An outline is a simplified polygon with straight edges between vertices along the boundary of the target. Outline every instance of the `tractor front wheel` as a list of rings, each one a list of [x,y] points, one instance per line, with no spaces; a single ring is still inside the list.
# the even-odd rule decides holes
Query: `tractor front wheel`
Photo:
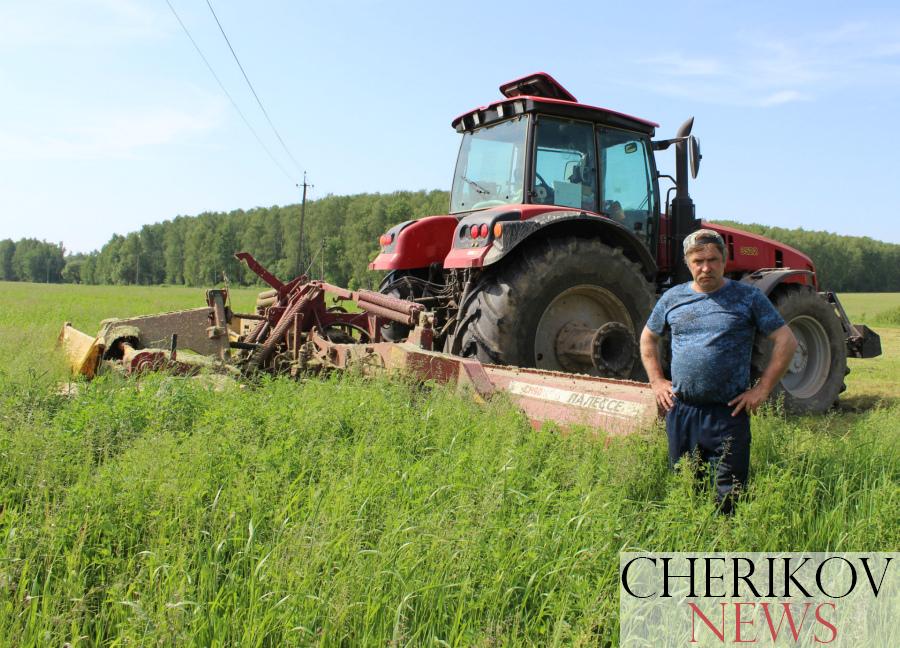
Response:
[[[795,414],[813,414],[822,413],[834,406],[843,387],[844,378],[847,371],[846,347],[842,328],[834,309],[809,288],[788,289],[772,296],[772,302],[792,331],[798,343],[797,349],[780,384],[773,393],[773,398],[783,393],[785,410]],[[762,374],[771,356],[772,342],[759,337],[754,348],[753,367],[754,380]]]
[[[487,271],[461,308],[459,327],[454,336],[458,341],[447,341],[461,356],[475,357],[482,362],[607,376],[641,378],[642,371],[637,352],[637,340],[655,301],[654,290],[642,274],[639,266],[625,257],[620,249],[612,248],[597,240],[571,237],[542,240],[526,247],[499,267]]]

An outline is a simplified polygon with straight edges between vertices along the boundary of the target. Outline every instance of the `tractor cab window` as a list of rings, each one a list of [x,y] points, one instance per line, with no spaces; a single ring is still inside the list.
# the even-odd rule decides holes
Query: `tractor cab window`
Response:
[[[451,193],[451,213],[456,213],[487,208],[507,204],[523,203],[523,193],[526,149],[527,121],[526,117],[518,117],[490,126],[481,128],[464,134],[457,162]]]
[[[646,140],[633,133],[604,128],[599,130],[600,169],[601,187],[601,210],[614,220],[623,224],[642,238],[650,239],[650,227],[656,208],[650,169]]]
[[[593,126],[588,123],[543,117],[539,117],[536,129],[535,164],[533,185],[531,195],[533,203],[557,205],[592,211],[597,211],[596,198],[596,161]]]

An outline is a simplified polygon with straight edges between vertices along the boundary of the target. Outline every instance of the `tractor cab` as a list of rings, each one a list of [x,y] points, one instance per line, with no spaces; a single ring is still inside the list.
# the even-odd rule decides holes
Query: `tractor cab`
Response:
[[[450,213],[456,215],[507,205],[545,205],[578,210],[613,220],[630,231],[650,249],[654,249],[659,213],[659,193],[651,139],[657,124],[605,109],[579,104],[576,99],[548,74],[537,73],[500,86],[505,99],[457,117],[452,124],[463,136],[452,183]]]

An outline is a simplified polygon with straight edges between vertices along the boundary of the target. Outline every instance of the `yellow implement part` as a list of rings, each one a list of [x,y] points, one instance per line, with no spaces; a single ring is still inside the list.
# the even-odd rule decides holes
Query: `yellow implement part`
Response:
[[[61,331],[57,342],[58,346],[62,346],[67,358],[72,373],[76,375],[80,374],[92,379],[97,371],[104,347],[99,339],[88,335],[72,327],[70,323],[66,322]]]

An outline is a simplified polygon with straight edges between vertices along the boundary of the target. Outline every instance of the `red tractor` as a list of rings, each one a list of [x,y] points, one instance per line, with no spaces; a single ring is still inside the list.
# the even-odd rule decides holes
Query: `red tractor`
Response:
[[[690,135],[693,119],[687,121],[672,140],[653,140],[657,123],[581,103],[547,73],[536,73],[500,86],[504,99],[458,116],[451,124],[463,135],[451,189],[450,213],[400,223],[380,237],[381,251],[369,268],[388,271],[380,292],[420,303],[435,314],[434,348],[491,364],[512,365],[617,378],[643,379],[636,341],[659,293],[691,277],[681,257],[682,239],[701,226],[720,231],[728,248],[727,277],[757,285],[773,302],[795,333],[800,345],[781,386],[786,407],[793,412],[822,412],[833,406],[844,385],[848,357],[874,357],[881,353],[879,336],[862,325],[851,325],[834,293],[820,292],[814,265],[808,257],[789,246],[733,228],[698,221],[688,190],[688,170],[696,178],[700,158],[698,141]],[[676,178],[659,174],[654,153],[675,144]],[[410,329],[393,322],[381,330],[383,339],[401,341]],[[754,367],[763,367],[768,350],[763,339],[756,345]],[[666,193],[660,192],[661,177],[674,183]]]

